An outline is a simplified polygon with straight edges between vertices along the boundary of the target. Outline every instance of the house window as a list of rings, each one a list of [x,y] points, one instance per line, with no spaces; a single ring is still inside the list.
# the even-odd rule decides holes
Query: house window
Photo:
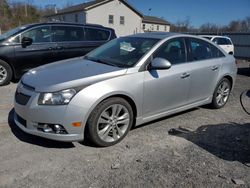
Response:
[[[167,31],[167,26],[165,26],[165,31]]]
[[[75,14],[75,22],[78,23],[78,14]]]
[[[151,27],[151,31],[154,31],[154,25],[152,23]]]
[[[124,16],[120,16],[120,25],[125,25],[125,17]]]
[[[63,21],[66,21],[66,19],[64,15],[62,18]]]
[[[109,15],[109,18],[108,23],[110,24],[114,24],[114,16],[113,15]]]
[[[159,25],[157,25],[157,31],[159,31]]]
[[[145,28],[145,24],[143,24],[143,30],[145,30],[146,26]]]

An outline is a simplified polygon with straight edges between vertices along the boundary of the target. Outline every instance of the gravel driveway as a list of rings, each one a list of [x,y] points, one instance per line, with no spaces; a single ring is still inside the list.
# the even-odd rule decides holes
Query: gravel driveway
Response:
[[[236,85],[229,102],[223,109],[213,110],[206,107],[196,108],[173,116],[149,123],[132,130],[122,142],[112,147],[104,148],[97,148],[85,143],[60,143],[25,134],[17,128],[13,122],[13,99],[16,83],[0,88],[0,187],[108,187],[206,187],[250,187],[250,117],[240,108],[239,96],[242,91],[250,88],[250,70],[246,68],[247,63],[241,62]],[[178,128],[181,132],[172,131],[169,135],[170,128]]]

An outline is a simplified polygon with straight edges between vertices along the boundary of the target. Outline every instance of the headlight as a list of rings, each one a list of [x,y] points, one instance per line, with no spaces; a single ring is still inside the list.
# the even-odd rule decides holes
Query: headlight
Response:
[[[41,105],[65,105],[69,103],[76,93],[77,93],[75,89],[67,89],[62,91],[50,93],[41,93],[38,100],[38,104]]]

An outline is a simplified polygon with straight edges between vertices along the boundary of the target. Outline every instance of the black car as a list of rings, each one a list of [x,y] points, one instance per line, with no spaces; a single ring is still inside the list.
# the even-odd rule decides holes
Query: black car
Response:
[[[37,24],[31,24],[22,26],[9,31],[0,36],[0,86],[8,84],[12,78],[19,78],[27,71],[32,68],[45,64],[56,61],[79,56],[82,56],[94,49],[110,40],[117,38],[114,29],[104,27],[100,25],[94,25],[88,24],[85,25],[69,23],[39,23]]]

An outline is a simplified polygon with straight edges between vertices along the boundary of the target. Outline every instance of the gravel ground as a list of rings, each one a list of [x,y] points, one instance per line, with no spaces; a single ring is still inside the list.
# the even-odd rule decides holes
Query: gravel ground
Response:
[[[12,84],[0,88],[0,187],[100,187],[200,187],[250,187],[250,117],[240,108],[239,96],[242,91],[250,88],[250,70],[246,68],[248,62],[241,62],[236,85],[228,103],[223,109],[215,110],[204,107],[197,108],[141,126],[132,130],[122,142],[112,147],[104,148],[97,148],[85,143],[62,143],[48,140],[26,134],[17,128],[13,122],[13,97],[16,84]],[[177,128],[182,131],[169,134],[171,128]]]

